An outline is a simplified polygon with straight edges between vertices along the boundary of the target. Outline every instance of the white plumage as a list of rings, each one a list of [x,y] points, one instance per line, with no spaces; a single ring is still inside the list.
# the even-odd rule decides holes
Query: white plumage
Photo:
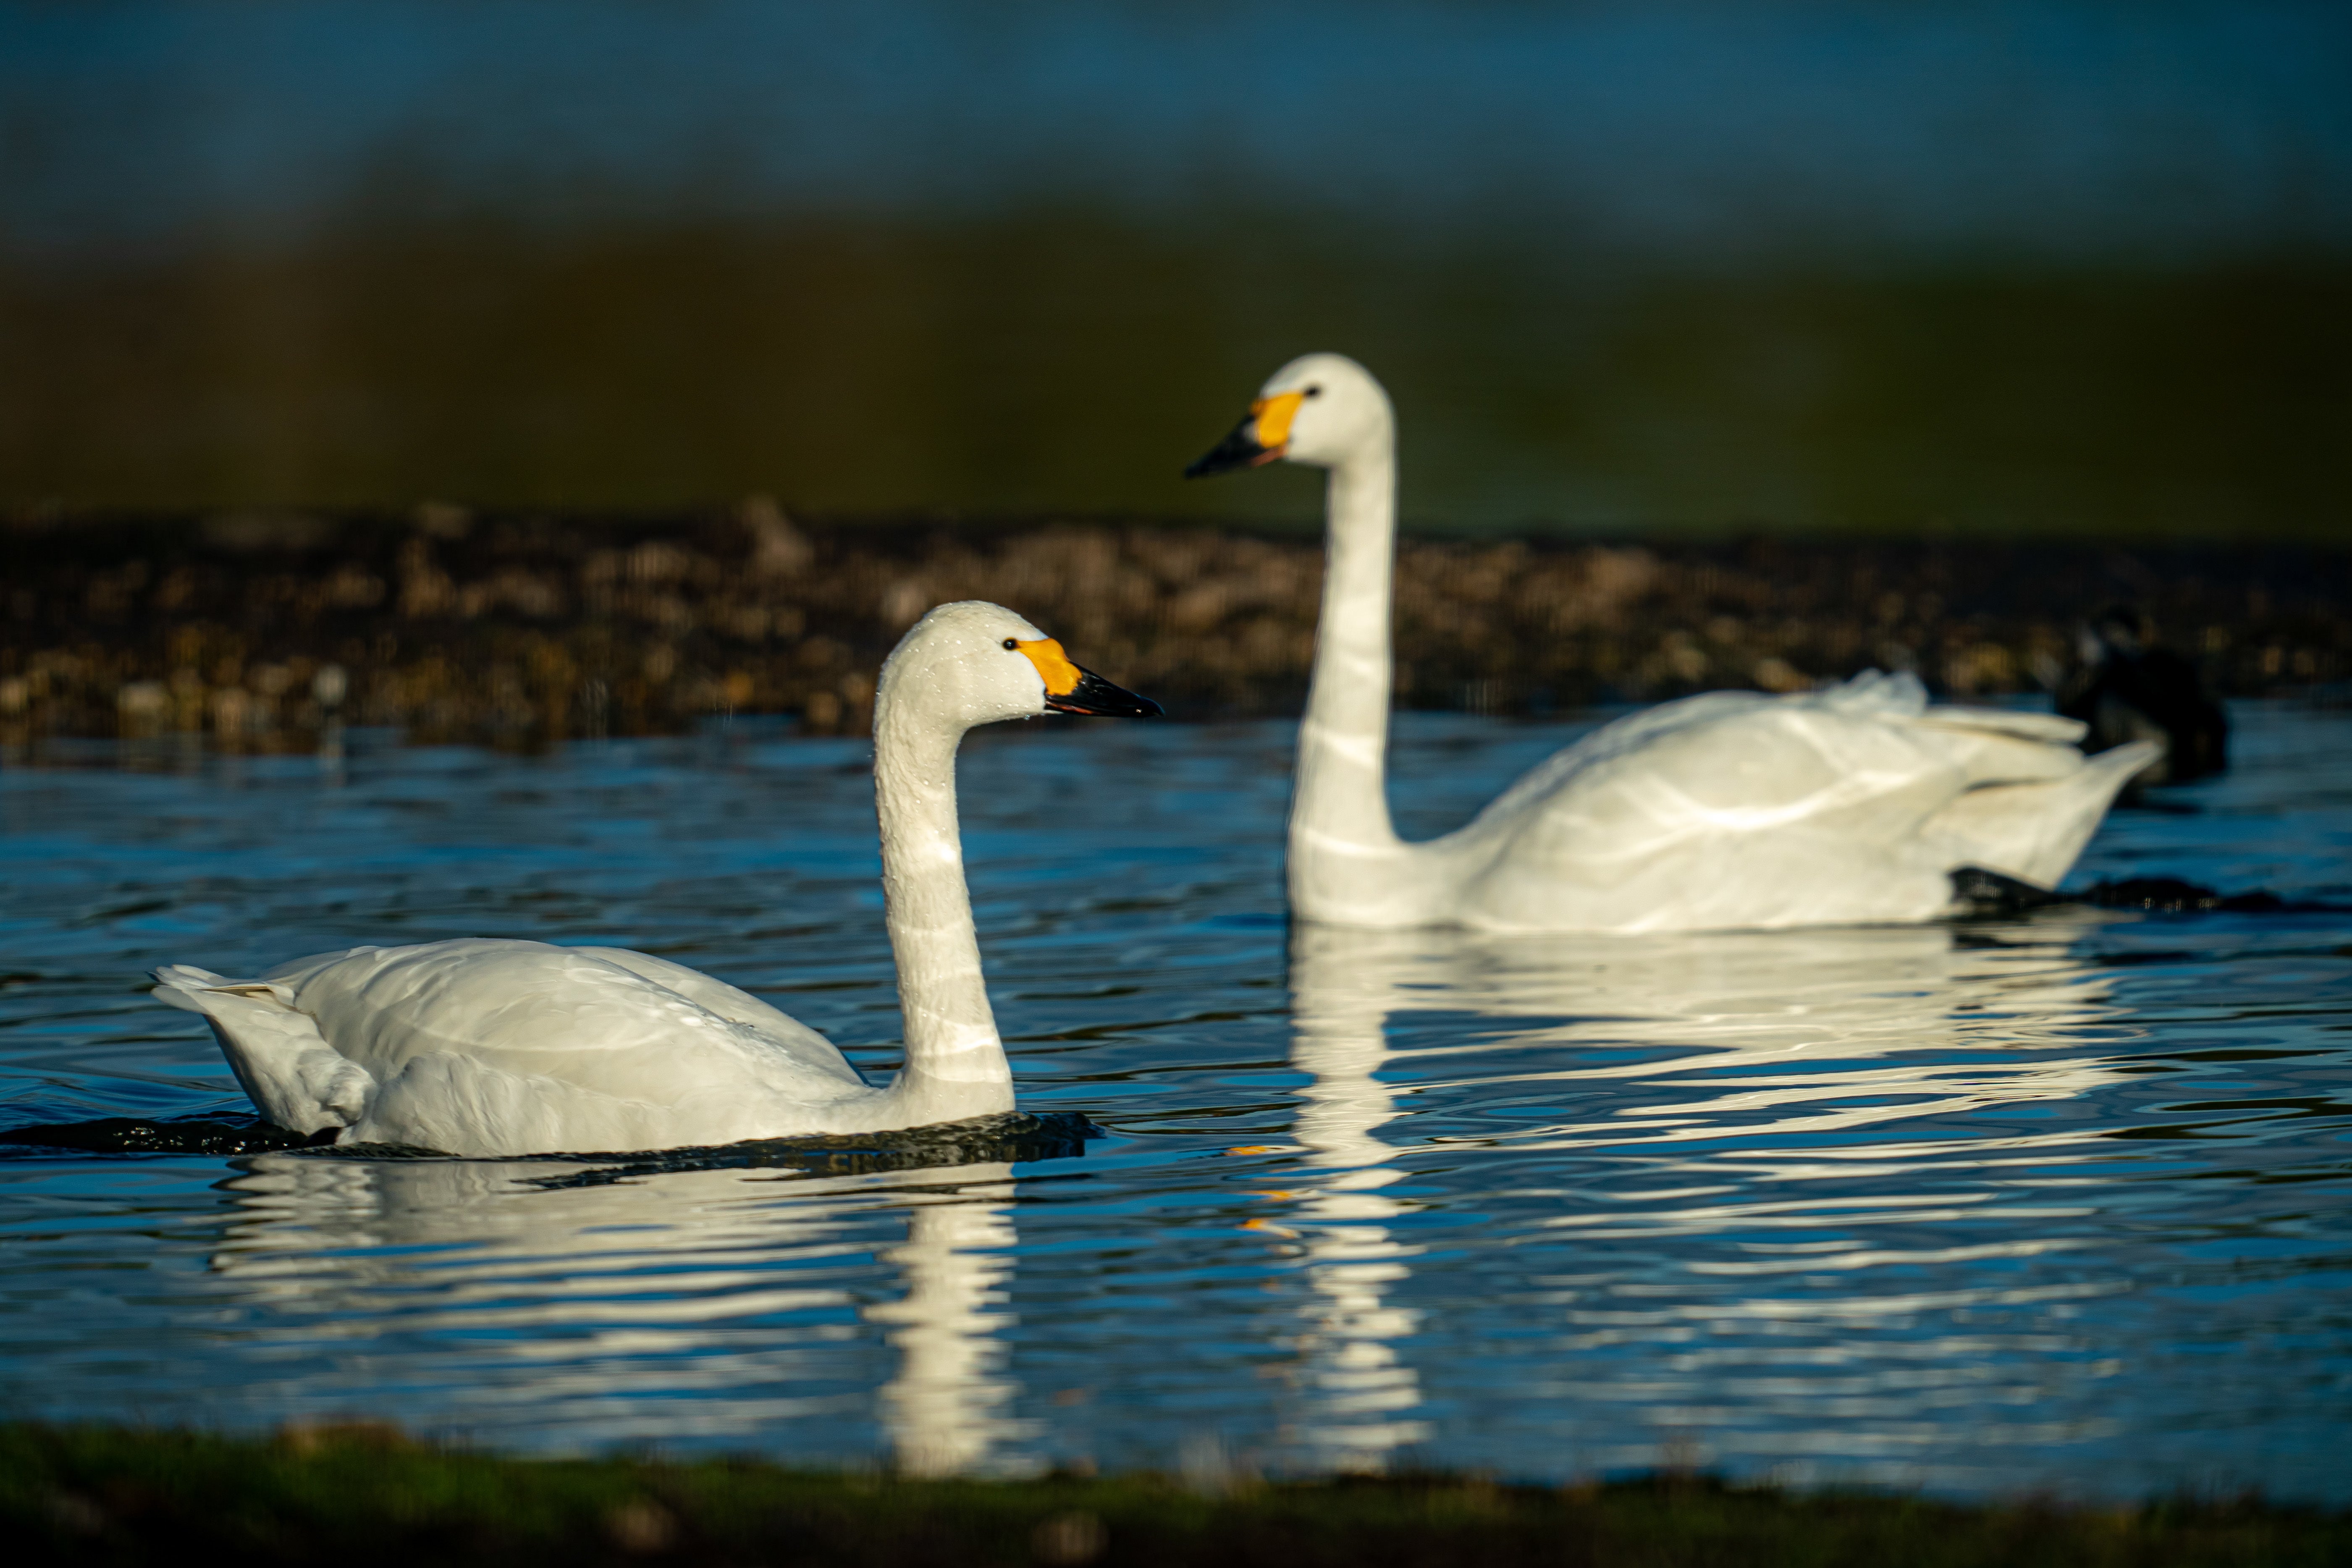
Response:
[[[1059,710],[1139,715],[1157,709],[1080,669],[1026,620],[991,604],[940,605],[910,630],[886,664],[877,694],[875,771],[887,915],[905,1020],[907,1066],[889,1084],[871,1086],[824,1037],[750,994],[665,959],[624,950],[479,938],[317,954],[236,981],[186,964],[157,970],[157,997],[207,1017],[239,1082],[268,1121],[306,1134],[341,1128],[340,1142],[399,1143],[469,1155],[645,1150],[803,1134],[866,1131],[961,1120],[1012,1109],[1011,1073],[987,998],[961,858],[953,763],[961,733],[977,724]]]
[[[1668,703],[1605,726],[1528,773],[1461,830],[1433,841],[1406,844],[1393,832],[1385,795],[1395,481],[1393,419],[1384,390],[1359,364],[1336,354],[1295,360],[1266,383],[1248,419],[1192,470],[1201,474],[1282,458],[1328,468],[1328,567],[1290,824],[1288,879],[1293,911],[1308,920],[1371,927],[1452,924],[1506,931],[1640,931],[1928,920],[1952,909],[1951,872],[1975,867],[2049,889],[2071,868],[2117,791],[2157,751],[2142,742],[2086,759],[2072,744],[2084,727],[2054,715],[1931,707],[1916,678],[1869,673],[1833,689],[1786,696],[1720,691]]]

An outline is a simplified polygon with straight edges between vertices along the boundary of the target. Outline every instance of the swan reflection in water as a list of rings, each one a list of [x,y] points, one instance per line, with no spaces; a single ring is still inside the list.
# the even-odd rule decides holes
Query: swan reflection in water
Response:
[[[1004,1413],[1018,1389],[1003,1371],[1005,1346],[998,1335],[1013,1320],[1001,1310],[1014,1237],[1010,1165],[999,1165],[993,1181],[975,1188],[971,1167],[958,1172],[963,1189],[953,1201],[928,1203],[910,1210],[908,1240],[882,1256],[903,1268],[908,1286],[902,1299],[867,1308],[867,1320],[893,1325],[889,1338],[902,1353],[897,1373],[882,1392],[884,1420],[899,1469],[919,1476],[951,1475],[980,1467],[1000,1438],[1013,1436],[1022,1428]]]
[[[1307,1409],[1283,1436],[1314,1468],[1375,1473],[1396,1449],[1424,1440],[1432,1428],[1411,1414],[1423,1404],[1418,1376],[1394,1348],[1419,1327],[1419,1312],[1390,1304],[1389,1293],[1408,1279],[1411,1259],[1423,1250],[1393,1234],[1405,1207],[1381,1190],[1402,1177],[1378,1130],[1398,1114],[1393,1097],[1378,1077],[1386,1058],[1386,1016],[1402,1002],[1380,963],[1426,952],[1443,937],[1429,932],[1365,932],[1307,927],[1294,939],[1292,1065],[1308,1076],[1294,1127],[1304,1168],[1291,1191],[1269,1195],[1297,1201],[1285,1224],[1253,1223],[1297,1240],[1314,1297],[1305,1312],[1297,1381]]]
[[[1299,1284],[1284,1425],[1293,1454],[1321,1468],[1375,1471],[1439,1435],[1422,1345],[1479,1308],[1460,1282],[1537,1230],[1663,1237],[1662,1256],[1770,1259],[1775,1214],[1818,1210],[1759,1185],[1831,1173],[1885,1213],[1913,1204],[1921,1171],[1956,1157],[1970,1171],[2082,1136],[2064,1114],[2006,1125],[1993,1140],[1937,1128],[1933,1119],[2068,1100],[2106,1081],[2126,1026],[2101,973],[2071,956],[2062,923],[2002,929],[1997,944],[1939,927],[1605,940],[1310,930],[1297,933],[1292,958],[1294,1066],[1303,1077],[1292,1148],[1264,1154],[1257,1233],[1284,1252]],[[248,1395],[277,1415],[337,1413],[363,1399],[370,1410],[423,1426],[574,1445],[635,1439],[767,1447],[800,1458],[853,1459],[887,1448],[904,1470],[929,1475],[1020,1464],[1036,1429],[1013,1414],[1013,1166],[1000,1160],[878,1174],[819,1176],[774,1169],[616,1170],[612,1164],[555,1161],[356,1160],[324,1151],[255,1158],[230,1184],[239,1212],[214,1262],[248,1330]],[[1531,1396],[1592,1403],[1561,1359],[1571,1342],[1521,1346]],[[1057,1337],[1098,1347],[1106,1379],[1158,1371],[1110,1363],[1126,1325],[1097,1321],[1054,1323]],[[1711,1262],[1706,1310],[1735,1313],[1769,1287]],[[1414,1277],[1444,1233],[1450,1252],[1486,1248],[1480,1268],[1449,1284]],[[1565,1334],[1565,1310],[1518,1294],[1534,1336]],[[1120,1442],[1146,1450],[1171,1447],[1175,1412]],[[1264,1384],[1199,1390],[1256,1415]],[[2021,1253],[2045,1244],[2026,1226],[1989,1244]],[[1574,1167],[1605,1162],[1607,1203]]]
[[[1598,1152],[1684,1171],[1723,1152],[1690,1146],[1735,1138],[1741,1168],[1798,1176],[1834,1161],[1845,1173],[1876,1159],[1891,1170],[1917,1154],[1918,1121],[2024,1101],[2069,1100],[2116,1076],[2104,1060],[2121,1034],[2106,976],[2069,954],[2072,928],[2054,921],[1982,940],[1943,927],[1890,927],[1634,937],[1502,938],[1446,931],[1377,931],[1302,926],[1292,939],[1293,1066],[1307,1075],[1294,1128],[1300,1170],[1277,1176],[1276,1212],[1250,1223],[1297,1259],[1309,1290],[1292,1384],[1300,1397],[1286,1441],[1317,1467],[1371,1472],[1431,1433],[1418,1373],[1406,1356],[1423,1313],[1401,1302],[1425,1247],[1412,1238],[1419,1199],[1396,1194],[1402,1152],[1446,1144]],[[1721,1229],[1731,1211],[1692,1196],[1605,1216],[1692,1236]],[[1444,1117],[1438,1131],[1399,1140],[1392,1123],[1416,1110]],[[1572,1226],[1591,1217],[1565,1211],[1542,1224]]]
[[[343,1364],[372,1361],[383,1339],[399,1338],[409,1387],[429,1384],[427,1422],[528,1427],[559,1442],[772,1435],[778,1422],[815,1421],[834,1438],[828,1458],[855,1460],[873,1451],[869,1418],[902,1471],[940,1475],[974,1468],[1021,1431],[1002,1336],[1014,1232],[1013,1166],[997,1162],[856,1176],[809,1176],[771,1169],[712,1168],[618,1173],[610,1166],[554,1160],[354,1159],[297,1153],[259,1156],[229,1185],[244,1212],[214,1256],[214,1271],[268,1315],[261,1362],[276,1339],[289,1353],[343,1340]],[[333,1410],[336,1392],[290,1379],[280,1404]],[[895,1273],[896,1295],[872,1300],[875,1261]],[[880,1325],[891,1364],[877,1364],[862,1321]],[[370,1369],[355,1368],[354,1388],[379,1389]],[[902,1225],[903,1240],[876,1244]]]

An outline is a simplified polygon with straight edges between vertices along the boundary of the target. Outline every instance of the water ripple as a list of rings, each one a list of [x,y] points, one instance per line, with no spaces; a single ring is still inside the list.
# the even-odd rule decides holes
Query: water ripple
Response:
[[[1287,730],[1042,727],[976,737],[964,769],[975,908],[1026,1109],[1084,1115],[1108,1131],[1079,1154],[886,1168],[832,1164],[375,1159],[316,1150],[220,1157],[27,1152],[0,1162],[0,1352],[15,1412],[247,1425],[358,1410],[517,1447],[706,1446],[939,1472],[1171,1461],[1193,1443],[1275,1468],[1367,1469],[1424,1459],[1552,1477],[1672,1460],[1789,1478],[2107,1493],[2256,1481],[2285,1496],[2352,1499],[2332,1451],[2352,1407],[2352,916],[2318,910],[2153,915],[2070,908],[1965,927],[1589,940],[1289,931],[1277,872]],[[516,757],[360,742],[341,764],[87,748],[0,772],[0,1085],[9,1124],[219,1113],[241,1102],[202,1025],[146,1000],[140,972],[167,959],[228,970],[360,941],[484,933],[619,942],[684,959],[775,999],[876,1068],[894,1065],[898,1029],[859,751],[748,731]],[[2352,720],[2333,711],[2255,705],[2241,712],[2242,771],[2112,819],[2079,876],[2172,875],[2325,902],[2352,894]],[[1573,728],[1408,716],[1397,792],[1421,830],[1457,817]]]

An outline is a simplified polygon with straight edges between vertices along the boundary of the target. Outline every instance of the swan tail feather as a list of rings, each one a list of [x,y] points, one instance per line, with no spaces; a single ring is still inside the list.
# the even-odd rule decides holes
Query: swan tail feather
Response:
[[[1993,710],[1952,706],[1928,707],[1913,721],[1923,727],[2003,735],[2028,741],[2072,746],[2079,742],[2089,728],[2082,721],[2056,714],[2018,710]]]
[[[295,1008],[287,988],[258,980],[232,980],[194,966],[173,964],[153,971],[158,1000],[205,1016],[232,1070],[258,1111],[272,1123],[306,1135],[352,1125],[362,1119],[377,1089],[367,1069],[336,1053],[319,1031],[315,1019]]]
[[[2046,889],[2054,889],[2077,859],[2115,798],[2134,775],[2162,753],[2159,746],[2143,741],[2086,758],[2081,765],[2059,778],[1982,786],[1966,792],[1928,819],[1924,836],[1939,846],[1948,868],[1979,868]]]

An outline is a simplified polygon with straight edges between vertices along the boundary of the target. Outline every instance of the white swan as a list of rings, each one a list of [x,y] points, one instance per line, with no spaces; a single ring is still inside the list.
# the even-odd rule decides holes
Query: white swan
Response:
[[[1300,731],[1289,837],[1288,887],[1293,912],[1308,920],[1371,927],[1452,924],[1498,931],[1633,931],[1928,920],[1954,907],[1953,871],[1976,867],[2047,889],[2063,878],[2117,791],[2158,750],[2143,742],[2087,759],[2072,746],[2084,726],[2052,715],[1930,707],[1916,678],[1868,673],[1835,689],[1786,697],[1720,691],[1668,703],[1603,727],[1532,770],[1460,830],[1427,843],[1403,843],[1393,831],[1385,796],[1384,757],[1391,679],[1390,626],[1395,474],[1393,416],[1385,392],[1367,371],[1346,357],[1321,353],[1292,361],[1265,383],[1247,418],[1187,473],[1196,476],[1284,459],[1328,468],[1328,564],[1309,699]]]
[[[664,959],[627,951],[475,938],[391,948],[364,947],[298,960],[248,981],[181,964],[156,971],[158,998],[206,1016],[241,1086],[269,1121],[306,1134],[341,1128],[340,1142],[399,1143],[469,1155],[656,1149],[793,1135],[878,1131],[961,1120],[1013,1109],[1011,1073],[986,994],[960,849],[953,763],[961,734],[979,724],[1058,711],[1141,717],[1160,709],[1070,663],[1059,646],[1022,617],[993,605],[973,602],[939,605],[906,634],[883,668],[876,700],[874,764],[888,931],[897,963],[906,1043],[906,1067],[887,1086],[870,1086],[825,1037],[748,993]]]

